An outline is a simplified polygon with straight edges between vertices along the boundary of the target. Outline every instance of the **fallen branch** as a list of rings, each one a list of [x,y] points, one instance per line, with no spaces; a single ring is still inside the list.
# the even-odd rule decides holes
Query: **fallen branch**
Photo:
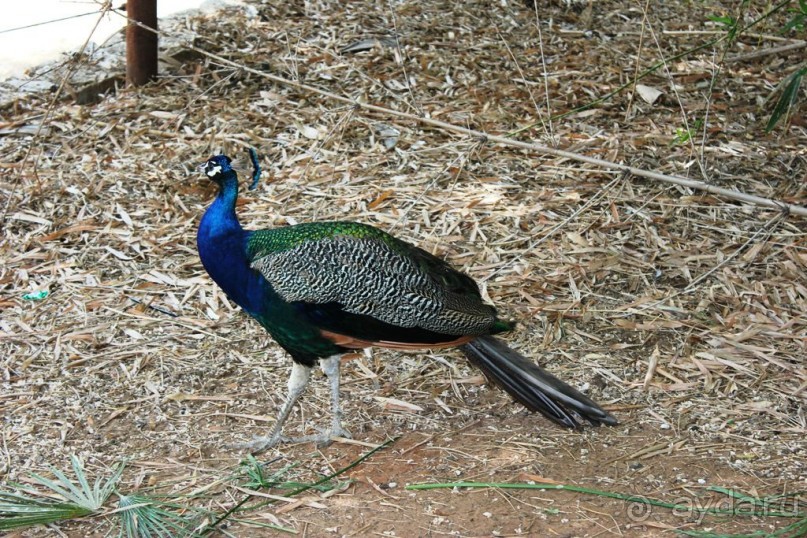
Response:
[[[800,41],[776,47],[772,47],[755,51],[750,53],[736,55],[725,58],[725,62],[733,62],[746,61],[772,55],[790,52],[807,47],[807,41]]]

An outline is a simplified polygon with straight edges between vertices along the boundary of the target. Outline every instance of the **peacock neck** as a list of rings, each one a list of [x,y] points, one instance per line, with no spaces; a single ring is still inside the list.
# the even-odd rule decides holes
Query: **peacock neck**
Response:
[[[206,212],[201,222],[199,231],[201,236],[203,230],[207,237],[211,238],[235,234],[236,235],[243,234],[244,232],[238,220],[235,209],[238,192],[237,176],[234,172],[230,171],[224,173],[220,183],[219,193],[213,203]]]
[[[246,243],[249,233],[241,227],[235,212],[235,206],[238,192],[237,179],[234,172],[225,172],[220,182],[220,190],[216,199],[204,214],[197,233],[197,246],[201,260],[207,272],[229,297],[253,316],[260,310],[264,297],[263,283],[259,273],[251,269],[246,252]]]

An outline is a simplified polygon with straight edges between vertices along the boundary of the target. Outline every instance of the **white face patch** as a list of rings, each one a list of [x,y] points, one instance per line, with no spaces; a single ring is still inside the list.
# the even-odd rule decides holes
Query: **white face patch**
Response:
[[[205,169],[206,174],[210,177],[213,177],[221,172],[221,168],[220,164],[215,166],[207,166]]]

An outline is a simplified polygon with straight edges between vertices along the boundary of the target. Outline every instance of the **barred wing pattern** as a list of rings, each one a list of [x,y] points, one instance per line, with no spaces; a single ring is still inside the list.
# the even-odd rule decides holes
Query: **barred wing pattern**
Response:
[[[288,302],[301,302],[318,304],[339,303],[346,312],[370,316],[389,324],[407,328],[416,327],[444,334],[468,335],[489,333],[496,320],[494,308],[482,302],[475,284],[471,279],[457,273],[443,262],[418,248],[399,241],[401,247],[408,247],[404,254],[377,237],[357,237],[350,235],[335,235],[303,243],[288,249],[263,253],[254,259],[251,266],[263,275],[282,299]]]

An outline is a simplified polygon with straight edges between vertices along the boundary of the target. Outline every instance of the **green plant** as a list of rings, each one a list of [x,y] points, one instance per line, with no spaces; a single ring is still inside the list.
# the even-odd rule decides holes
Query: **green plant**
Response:
[[[70,456],[74,478],[49,465],[49,470],[56,478],[47,478],[35,473],[29,475],[41,488],[12,483],[8,489],[0,489],[0,532],[86,517],[102,517],[110,520],[119,528],[119,536],[129,538],[178,538],[202,536],[213,531],[224,521],[228,520],[287,533],[296,533],[293,529],[252,520],[234,519],[233,515],[274,503],[250,493],[222,514],[165,500],[165,496],[120,493],[117,489],[125,463],[116,464],[109,476],[97,478],[92,486],[87,478],[83,462],[76,456]],[[250,455],[235,474],[220,481],[225,482],[247,478],[246,487],[256,489],[278,488],[291,490],[285,497],[292,497],[308,490],[326,491],[347,486],[349,482],[341,482],[335,479],[363,462],[377,452],[394,443],[396,439],[390,439],[339,470],[312,483],[305,483],[280,479],[299,464],[288,465],[275,472],[267,473],[266,468],[280,458],[262,463]],[[117,506],[109,506],[109,499],[113,493],[118,497]],[[251,499],[257,500],[256,505],[244,506]]]
[[[0,491],[0,530],[4,530],[82,517],[98,512],[112,493],[121,476],[124,465],[120,463],[106,479],[98,478],[92,487],[87,480],[82,461],[73,454],[71,461],[76,480],[72,480],[59,470],[49,467],[56,479],[49,479],[35,473],[30,474],[34,480],[54,494],[48,497],[34,489],[17,484],[17,492]],[[54,495],[60,499],[53,499]]]
[[[0,490],[0,531],[47,524],[90,516],[117,517],[120,527],[120,535],[128,538],[177,537],[193,535],[193,520],[179,515],[189,508],[140,495],[123,495],[115,490],[126,464],[118,463],[108,477],[98,477],[91,486],[83,463],[77,456],[73,455],[71,461],[74,479],[52,466],[48,468],[56,478],[52,479],[33,473],[29,476],[46,491],[19,484],[11,484],[15,491]],[[119,498],[116,508],[107,507],[109,499],[114,492]]]
[[[741,29],[736,18],[729,16],[708,15],[707,18],[721,26],[726,30],[728,42],[731,43],[735,40],[738,34]]]
[[[805,27],[805,23],[807,20],[807,0],[799,0],[797,9],[789,9],[789,11],[795,14],[786,24],[783,28],[782,33],[786,33],[792,30],[800,31],[804,31]]]
[[[682,145],[690,141],[696,132],[700,130],[703,126],[703,119],[699,119],[694,122],[693,126],[688,129],[683,127],[676,128],[676,133],[671,142],[671,145]]]
[[[777,87],[777,91],[781,90],[781,94],[777,100],[766,127],[766,132],[771,132],[782,118],[790,116],[796,105],[802,80],[807,72],[807,63],[783,80]]]
[[[120,515],[121,530],[120,535],[124,535],[128,538],[164,537],[169,538],[181,536],[194,536],[192,519],[185,518],[169,509],[183,510],[185,507],[180,506],[141,495],[119,495],[118,510],[115,511]]]
[[[771,132],[782,118],[788,118],[796,107],[803,78],[807,73],[807,63],[805,63],[788,76],[777,86],[771,95],[779,94],[766,127],[766,132]],[[789,8],[788,11],[793,15],[783,27],[780,33],[785,34],[793,31],[804,32],[807,21],[807,0],[799,0],[796,8]]]

